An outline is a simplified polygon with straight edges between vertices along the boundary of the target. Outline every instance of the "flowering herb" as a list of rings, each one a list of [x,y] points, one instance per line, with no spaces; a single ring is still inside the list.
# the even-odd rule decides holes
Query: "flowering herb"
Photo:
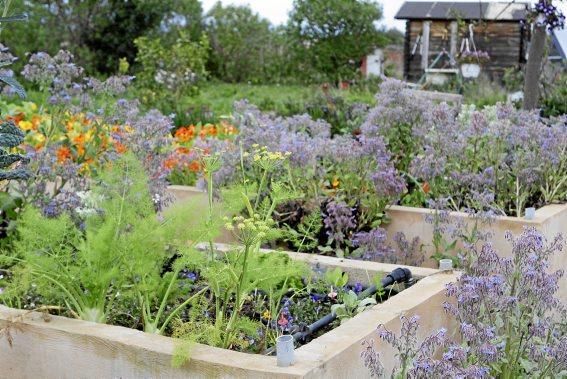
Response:
[[[564,349],[567,343],[567,334],[563,323],[564,311],[562,304],[555,296],[563,271],[549,272],[550,258],[563,249],[563,239],[560,235],[548,242],[535,228],[525,228],[522,234],[515,237],[507,232],[506,237],[511,244],[512,258],[503,258],[487,243],[480,248],[470,247],[471,262],[456,282],[447,285],[447,296],[451,299],[444,303],[445,311],[454,317],[459,326],[457,341],[451,341],[446,330],[439,330],[419,343],[417,337],[419,316],[402,317],[401,335],[397,335],[381,326],[378,331],[379,338],[390,344],[398,351],[397,362],[393,369],[392,375],[403,378],[424,377],[472,377],[476,378],[561,377],[567,368],[567,362]],[[372,341],[365,341],[361,356],[371,375],[377,377],[387,374]]]
[[[122,76],[111,76],[104,81],[84,77],[84,70],[73,62],[73,55],[63,50],[52,56],[42,52],[32,54],[22,73],[24,77],[38,87],[48,98],[47,107],[39,109],[35,104],[24,103],[22,108],[10,109],[8,113],[26,134],[23,150],[34,163],[30,168],[39,180],[25,182],[17,190],[27,202],[41,207],[45,215],[55,216],[65,211],[73,211],[79,202],[75,192],[88,190],[90,178],[95,177],[101,168],[128,150],[133,151],[142,161],[151,178],[153,196],[159,209],[168,201],[165,195],[166,179],[169,171],[164,162],[170,154],[172,121],[157,111],[141,112],[136,101],[117,99],[125,90],[134,77]],[[91,112],[100,98],[105,99],[103,107]]]

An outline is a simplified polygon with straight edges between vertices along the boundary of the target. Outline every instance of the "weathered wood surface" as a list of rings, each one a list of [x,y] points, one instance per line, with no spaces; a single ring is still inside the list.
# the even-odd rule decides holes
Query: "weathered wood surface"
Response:
[[[356,316],[337,328],[295,350],[296,364],[286,368],[277,367],[275,357],[241,353],[198,344],[193,345],[190,361],[182,367],[174,368],[170,365],[176,342],[171,338],[149,334],[121,327],[99,324],[55,316],[45,318],[41,313],[29,313],[0,306],[0,330],[10,329],[12,345],[4,337],[0,338],[0,378],[34,379],[91,378],[215,378],[299,378],[314,379],[371,378],[360,357],[362,340],[377,339],[376,328],[380,323],[392,330],[399,330],[399,317],[401,313],[421,315],[420,338],[443,327],[453,331],[456,326],[443,309],[446,283],[455,281],[457,275],[448,271],[426,277],[402,293]],[[377,344],[377,349],[382,356],[387,369],[392,369],[394,351],[384,344]]]
[[[513,22],[499,22],[487,21],[474,26],[474,40],[477,50],[487,51],[491,58],[489,63],[484,66],[484,72],[494,78],[501,78],[505,69],[509,67],[518,67],[524,60],[525,33],[523,33],[521,24]],[[405,58],[406,62],[404,74],[409,81],[418,81],[423,74],[422,63],[422,58],[418,48],[415,55],[411,57],[411,51],[418,37],[423,32],[422,21],[418,20],[407,21],[406,28],[406,42],[410,48]],[[442,50],[452,51],[451,38],[451,21],[432,21],[429,34],[429,46],[428,61],[430,66]],[[457,55],[459,52],[462,40],[467,37],[468,26],[461,26],[457,32]],[[443,60],[440,65],[435,67],[442,67]]]

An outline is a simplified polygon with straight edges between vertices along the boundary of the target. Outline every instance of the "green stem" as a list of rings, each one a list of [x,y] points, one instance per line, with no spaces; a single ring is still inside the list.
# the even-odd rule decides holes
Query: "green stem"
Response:
[[[156,328],[159,321],[164,311],[167,303],[167,301],[173,288],[175,283],[176,283],[180,270],[179,268],[174,271],[166,292],[163,297],[159,308],[154,321]]]
[[[199,296],[206,291],[209,287],[207,286],[202,289],[190,297],[172,311],[166,319],[159,330],[159,334],[162,334],[169,323],[174,316],[178,313],[194,299]]]
[[[227,324],[224,345],[225,349],[230,341],[230,336],[232,332],[232,328],[235,321],[242,307],[242,290],[243,284],[246,274],[248,262],[248,258],[250,251],[250,245],[246,244],[245,247],[243,260],[241,273],[240,273],[236,289],[236,296],[235,307]]]
[[[207,174],[207,181],[208,189],[207,187],[208,197],[208,219],[207,223],[209,228],[212,228],[213,213],[213,173],[209,171]],[[214,246],[213,242],[211,238],[209,238],[208,241],[210,253],[209,257],[211,262],[214,260]]]
[[[265,184],[266,178],[267,178],[268,170],[264,170],[257,192],[257,194],[254,207],[254,212],[257,212],[262,191]],[[254,215],[250,215],[251,217]]]

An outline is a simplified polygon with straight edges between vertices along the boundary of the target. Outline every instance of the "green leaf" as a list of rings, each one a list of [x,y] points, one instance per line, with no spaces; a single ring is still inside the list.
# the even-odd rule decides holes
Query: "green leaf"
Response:
[[[5,17],[0,17],[0,23],[7,22],[7,23],[12,22],[26,21],[28,20],[28,16],[25,14],[16,14],[18,15],[14,15]]]
[[[26,97],[26,93],[24,88],[22,86],[17,80],[12,77],[6,76],[0,76],[0,80],[10,86],[18,95],[22,99]]]

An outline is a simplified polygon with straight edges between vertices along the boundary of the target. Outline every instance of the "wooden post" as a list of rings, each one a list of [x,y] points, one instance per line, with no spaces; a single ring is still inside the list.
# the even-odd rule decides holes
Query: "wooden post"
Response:
[[[458,25],[457,21],[452,21],[450,24],[450,54],[453,59],[455,59],[457,52],[458,27]]]
[[[422,42],[422,48],[421,55],[422,53],[421,62],[421,66],[423,70],[427,69],[428,68],[428,64],[429,58],[428,60],[429,52],[429,43],[430,29],[431,21],[423,21]]]
[[[539,83],[542,69],[542,65],[545,51],[545,46],[547,35],[545,26],[541,26],[534,23],[532,36],[530,44],[528,58],[525,70],[524,87],[524,93],[523,108],[527,110],[535,109],[538,105],[539,95]]]

